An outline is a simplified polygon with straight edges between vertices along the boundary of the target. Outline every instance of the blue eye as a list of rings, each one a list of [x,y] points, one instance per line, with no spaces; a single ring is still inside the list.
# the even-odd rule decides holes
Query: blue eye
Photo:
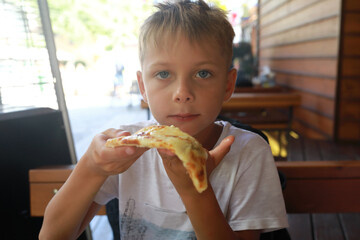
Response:
[[[170,74],[168,74],[170,73],[166,71],[162,71],[156,74],[158,75],[155,75],[161,79],[165,79],[168,78]]]
[[[203,78],[208,78],[212,75],[206,70],[203,70],[199,71],[196,75],[196,77]]]

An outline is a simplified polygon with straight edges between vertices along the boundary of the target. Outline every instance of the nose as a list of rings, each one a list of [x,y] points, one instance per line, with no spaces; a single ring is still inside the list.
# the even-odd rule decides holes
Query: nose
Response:
[[[194,96],[192,87],[188,80],[179,80],[177,83],[176,88],[174,94],[173,100],[178,103],[189,103],[193,101],[194,100]]]

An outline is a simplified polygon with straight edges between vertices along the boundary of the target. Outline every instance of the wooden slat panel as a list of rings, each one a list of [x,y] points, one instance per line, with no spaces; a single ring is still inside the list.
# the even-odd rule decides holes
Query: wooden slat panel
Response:
[[[343,45],[342,43],[343,55],[346,56],[360,56],[360,36],[349,36],[349,35],[343,37]]]
[[[313,75],[319,75],[329,77],[335,77],[337,74],[337,60],[335,59],[286,59],[277,60],[261,59],[260,66],[261,67],[268,65],[272,70],[277,71],[283,71],[297,73],[305,73]]]
[[[303,108],[296,108],[294,111],[294,119],[298,119],[307,124],[317,129],[325,134],[329,136],[333,136],[333,134],[334,120],[327,117],[322,116],[318,114]]]
[[[276,47],[268,48],[261,49],[260,54],[260,58],[283,58],[306,57],[336,57],[338,52],[338,38],[333,38],[331,39],[324,39],[307,42],[305,42],[294,44],[280,46]]]
[[[294,29],[268,37],[264,37],[260,39],[260,47],[262,48],[270,46],[300,42],[308,40],[312,40],[324,38],[337,37],[339,30],[339,18],[337,17],[332,18],[321,21]],[[261,33],[261,28],[260,31]]]
[[[310,6],[318,1],[319,0],[309,0],[305,1],[301,0],[293,0],[291,1],[286,3],[273,11],[272,14],[268,14],[264,16],[261,16],[260,21],[261,27],[263,27],[273,22],[283,18],[294,13],[299,10],[304,8]]]
[[[294,214],[288,214],[288,218],[289,226],[288,230],[291,237],[291,240],[311,240],[312,238],[311,231],[312,233],[312,228],[311,223],[310,214],[296,214],[292,213]]]
[[[356,58],[344,57],[342,59],[342,76],[350,77],[355,76],[360,77],[360,58]]]
[[[327,139],[330,137],[306,125],[300,121],[295,119],[293,122],[292,127],[293,130],[307,137],[315,139]]]
[[[260,15],[262,16],[268,14],[272,11],[280,6],[286,2],[291,1],[289,0],[271,0],[273,1],[269,1],[265,4],[261,5],[260,10]]]
[[[338,85],[340,89],[338,112],[339,116],[336,128],[337,130],[337,140],[357,141],[360,140],[360,80],[360,48],[359,44],[360,38],[360,3],[356,0],[344,0],[343,7],[343,30],[341,52],[340,61],[340,70],[339,83]]]
[[[315,4],[308,8],[304,8],[304,9],[282,18],[279,18],[279,21],[274,22],[269,25],[261,27],[261,33],[260,37],[263,37],[295,28],[302,26],[306,24],[311,24],[316,21],[331,17],[337,16],[339,13],[339,0],[326,0],[324,1],[319,1]]]
[[[344,4],[343,8],[345,9],[343,10],[350,11],[360,11],[360,1],[358,0],[343,0]]]
[[[336,83],[335,79],[321,78],[289,74],[277,73],[276,76],[276,83],[285,86],[297,89],[298,91],[301,90],[307,91],[329,97],[330,98],[335,98],[336,84]]]
[[[259,0],[260,5],[263,6],[269,3],[271,0]]]
[[[338,127],[338,138],[342,140],[354,141],[358,141],[360,138],[360,125],[358,122],[354,122],[344,121],[344,119]]]
[[[333,99],[331,99],[320,96],[315,95],[307,92],[294,90],[293,92],[298,93],[301,97],[301,106],[314,111],[315,112],[326,116],[332,119],[335,115],[335,103]]]
[[[345,34],[347,34],[360,33],[360,14],[358,13],[346,13],[344,19],[344,29],[343,29]]]
[[[331,240],[345,240],[345,236],[343,234],[341,229],[341,225],[338,217],[337,214],[313,214],[312,217],[313,217],[314,239],[315,240],[324,240],[322,239]]]
[[[359,99],[360,97],[360,78],[341,78],[341,99]]]
[[[294,113],[305,113],[306,117],[297,116],[293,124],[293,129],[319,139],[329,138],[334,136],[335,105],[338,68],[338,62],[340,15],[342,0],[294,0],[283,2],[273,0],[267,1],[264,7],[260,1],[260,67],[269,66],[277,75],[277,83],[300,91],[303,99],[302,104],[306,109],[297,108]],[[359,67],[353,68],[354,64],[345,67],[341,64],[347,70],[343,73],[354,73]],[[349,47],[355,45],[354,41],[349,40]],[[352,56],[358,56],[352,52]]]
[[[349,121],[355,121],[360,122],[360,100],[355,101],[345,100],[341,100],[341,107],[339,111],[340,119],[340,121],[344,121],[342,120]]]
[[[339,214],[339,215],[341,222],[342,220],[343,229],[347,238],[347,240],[358,240],[358,239],[360,235],[360,229],[359,225],[360,221],[360,213],[343,213]]]

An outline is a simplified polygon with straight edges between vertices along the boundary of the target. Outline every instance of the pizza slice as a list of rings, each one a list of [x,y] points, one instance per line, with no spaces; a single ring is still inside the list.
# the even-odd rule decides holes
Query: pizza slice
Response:
[[[107,147],[130,146],[167,149],[173,152],[181,160],[189,175],[196,189],[200,193],[207,188],[206,164],[206,160],[208,156],[207,152],[197,140],[193,137],[174,126],[155,125],[141,129],[132,135],[128,136],[124,136],[116,138],[108,139],[106,145]]]

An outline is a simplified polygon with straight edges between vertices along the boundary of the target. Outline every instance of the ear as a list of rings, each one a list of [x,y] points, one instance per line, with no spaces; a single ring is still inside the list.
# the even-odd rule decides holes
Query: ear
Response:
[[[227,74],[227,80],[225,92],[224,98],[224,102],[228,101],[232,95],[234,91],[235,87],[236,80],[237,76],[237,70],[234,68],[232,68]]]
[[[144,83],[142,75],[142,72],[141,71],[137,71],[137,80],[140,92],[142,96],[144,101],[147,103],[147,99]]]

